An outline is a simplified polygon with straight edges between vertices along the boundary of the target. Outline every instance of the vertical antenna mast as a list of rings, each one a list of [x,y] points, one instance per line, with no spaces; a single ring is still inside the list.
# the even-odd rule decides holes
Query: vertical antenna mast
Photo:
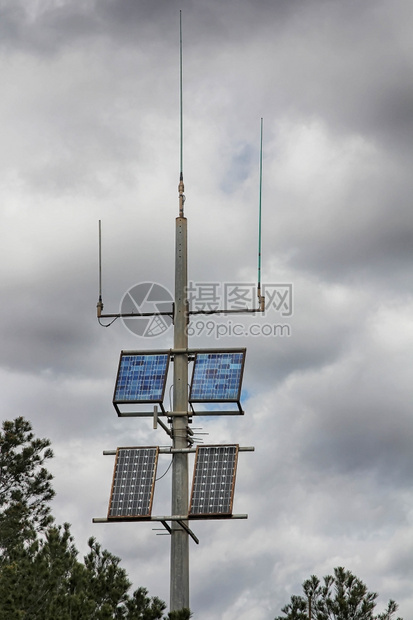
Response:
[[[178,189],[179,193],[179,216],[184,218],[184,206],[185,198],[183,192],[184,192],[183,173],[183,71],[182,36],[182,11],[180,11],[180,177]]]
[[[102,293],[102,269],[101,240],[101,220],[99,220],[99,295],[97,307],[97,315],[100,319],[103,308]]]
[[[261,229],[262,211],[262,163],[263,141],[263,118],[261,118],[260,145],[260,155],[259,178],[259,215],[258,238],[258,278],[257,293],[259,305],[259,310],[264,313],[265,307],[265,296],[261,294],[261,237],[262,233]]]
[[[180,11],[180,172],[183,177],[183,64],[182,41],[182,11]]]

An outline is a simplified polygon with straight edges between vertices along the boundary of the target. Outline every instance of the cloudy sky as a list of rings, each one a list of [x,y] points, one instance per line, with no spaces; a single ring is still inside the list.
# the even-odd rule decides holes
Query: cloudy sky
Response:
[[[250,514],[247,521],[197,523],[194,529],[201,542],[191,545],[191,606],[198,620],[271,620],[310,574],[326,575],[342,564],[380,594],[380,611],[390,597],[399,601],[401,617],[413,618],[413,418],[412,414],[413,278],[412,152],[413,136],[413,7],[410,0],[158,0],[0,0],[1,143],[0,150],[1,354],[2,418],[28,417],[37,434],[53,440],[57,521],[70,521],[81,554],[91,534],[121,558],[135,587],[142,586],[169,602],[169,537],[157,537],[150,524],[92,525],[92,518],[106,516],[114,458],[101,453],[116,446],[168,444],[166,435],[148,420],[118,419],[111,403],[120,349],[171,348],[172,329],[157,338],[137,337],[119,321],[104,330],[95,319],[98,290],[98,220],[103,220],[103,298],[106,312],[117,312],[123,295],[136,283],[155,282],[174,290],[174,222],[178,212],[179,142],[179,9],[184,15],[184,176],[189,235],[189,277],[198,293],[201,283],[216,283],[221,303],[225,283],[247,286],[256,281],[260,119],[264,117],[262,278],[271,292],[276,284],[292,284],[291,315],[278,304],[269,304],[265,317],[219,318],[211,325],[201,318],[190,346],[246,346],[244,417],[195,420],[207,443],[232,442],[256,447],[255,453],[240,454],[234,511]],[[153,514],[169,513],[168,475],[158,485]],[[243,336],[228,335],[235,322],[244,325]],[[158,475],[167,470],[169,457],[161,457]]]

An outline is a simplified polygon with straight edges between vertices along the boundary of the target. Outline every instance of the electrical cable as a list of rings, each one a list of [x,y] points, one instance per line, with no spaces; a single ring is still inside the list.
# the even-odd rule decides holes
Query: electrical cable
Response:
[[[156,482],[160,480],[167,474],[170,469],[172,465],[172,458],[171,461],[168,467],[164,473],[160,477],[155,479],[155,483]]]
[[[100,317],[98,317],[98,321],[101,326],[104,327],[110,327],[119,317],[120,316],[116,316],[110,323],[106,325],[102,323]]]

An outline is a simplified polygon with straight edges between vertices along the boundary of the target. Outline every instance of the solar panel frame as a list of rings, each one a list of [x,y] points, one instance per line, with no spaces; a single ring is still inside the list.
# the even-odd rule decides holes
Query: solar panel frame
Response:
[[[165,351],[121,351],[113,396],[113,404],[119,417],[125,412],[120,409],[119,405],[139,405],[149,403],[159,404],[163,414],[165,413],[163,404],[170,360],[170,351]],[[154,415],[151,411],[145,415]]]
[[[142,520],[149,519],[151,515],[159,451],[159,447],[117,447],[107,518],[111,520]],[[140,476],[143,472],[144,476]]]
[[[216,518],[231,517],[232,514],[239,447],[239,444],[221,445],[197,446],[188,518],[192,519],[201,518]],[[219,469],[219,465],[225,465],[225,470]]]
[[[207,352],[198,351],[195,355],[189,397],[189,402],[192,408],[193,403],[237,403],[239,412],[242,413],[242,408],[240,402],[243,376],[245,363],[246,348],[236,350],[218,350],[214,352],[209,351]]]

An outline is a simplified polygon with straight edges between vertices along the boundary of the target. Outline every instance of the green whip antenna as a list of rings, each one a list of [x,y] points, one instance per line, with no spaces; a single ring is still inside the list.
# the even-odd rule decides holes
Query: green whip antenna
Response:
[[[261,118],[260,145],[260,154],[259,177],[259,214],[258,237],[258,278],[257,293],[259,305],[259,310],[264,313],[265,310],[265,296],[261,294],[261,246],[262,228],[261,224],[262,218],[262,164],[263,142],[263,118]]]
[[[179,196],[179,217],[184,217],[184,206],[185,198],[184,194],[183,171],[183,85],[183,72],[182,68],[183,64],[182,43],[182,11],[180,11],[180,176],[178,188]]]

